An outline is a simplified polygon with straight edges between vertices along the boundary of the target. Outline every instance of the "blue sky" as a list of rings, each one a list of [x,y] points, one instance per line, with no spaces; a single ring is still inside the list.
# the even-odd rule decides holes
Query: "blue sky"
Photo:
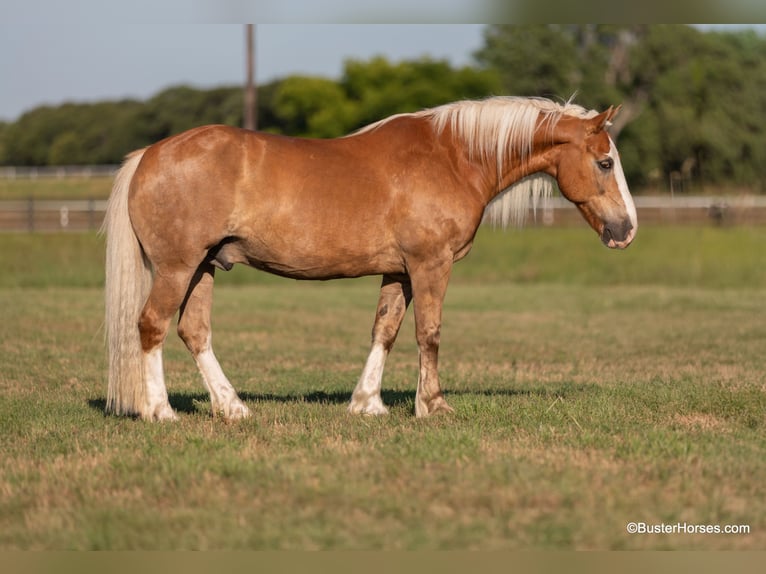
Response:
[[[42,104],[57,104],[67,101],[90,101],[128,97],[145,98],[168,86],[184,83],[202,87],[237,84],[243,81],[245,71],[244,24],[146,23],[91,23],[71,18],[61,21],[47,20],[18,24],[0,21],[0,119],[12,120],[25,111]],[[344,61],[349,58],[365,59],[382,54],[395,61],[426,56],[448,60],[457,66],[471,63],[471,54],[482,45],[482,25],[333,25],[259,24],[256,29],[256,76],[260,82],[299,73],[338,77],[342,71]]]
[[[105,0],[3,0],[0,22],[0,120],[10,121],[36,106],[132,97],[144,99],[169,86],[183,84],[204,87],[240,84],[245,74],[244,21],[259,21],[257,29],[257,81],[265,82],[292,74],[311,74],[334,78],[339,76],[346,58],[367,59],[379,54],[395,61],[426,56],[448,60],[455,66],[471,64],[473,52],[482,46],[484,24],[459,24],[463,21],[493,22],[492,7],[523,5],[525,0],[375,0],[135,0],[116,2]],[[362,24],[381,20],[404,22],[441,22],[436,24]],[[498,19],[506,22],[512,14],[504,11]],[[324,22],[349,22],[344,24],[328,24]],[[529,3],[542,7],[538,0]]]

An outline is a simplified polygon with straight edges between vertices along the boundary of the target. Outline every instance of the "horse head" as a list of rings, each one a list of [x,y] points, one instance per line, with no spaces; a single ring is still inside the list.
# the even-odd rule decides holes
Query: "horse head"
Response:
[[[563,116],[554,129],[554,154],[550,174],[554,176],[564,197],[575,204],[585,219],[598,234],[605,245],[611,248],[626,248],[634,239],[638,225],[635,206],[623,172],[618,151],[606,128],[619,110],[619,105],[587,119]]]

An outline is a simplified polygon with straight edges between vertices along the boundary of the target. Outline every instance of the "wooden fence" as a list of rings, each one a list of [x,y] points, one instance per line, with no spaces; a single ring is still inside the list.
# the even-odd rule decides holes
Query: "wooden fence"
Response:
[[[75,178],[108,177],[112,177],[120,166],[106,164],[108,165],[56,166],[0,166],[0,179],[12,180],[19,179],[52,179]]]
[[[636,196],[635,200],[638,213],[639,223],[676,224],[743,225],[766,225],[766,196],[713,197],[701,196],[677,197],[661,196]],[[36,232],[67,231],[78,232],[98,229],[101,225],[106,207],[106,200],[43,200],[30,198],[25,200],[0,201],[0,232]],[[528,225],[543,226],[582,225],[582,219],[574,206],[559,196],[548,201],[547,205],[530,214]]]

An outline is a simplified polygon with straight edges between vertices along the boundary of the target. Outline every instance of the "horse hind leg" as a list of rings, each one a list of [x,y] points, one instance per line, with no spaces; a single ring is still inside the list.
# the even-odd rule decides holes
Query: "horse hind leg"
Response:
[[[250,417],[250,411],[240,399],[224,373],[212,349],[211,336],[211,313],[214,276],[215,269],[211,264],[203,263],[197,270],[192,280],[186,297],[181,307],[178,325],[178,333],[191,353],[202,376],[204,384],[210,395],[213,415],[222,414],[227,420],[236,420]]]
[[[162,352],[164,343],[172,318],[180,306],[187,290],[190,278],[189,274],[180,270],[157,269],[151,291],[139,317],[138,326],[143,357],[144,381],[146,391],[143,409],[139,414],[143,419],[157,421],[178,419],[170,404],[164,378]]]
[[[411,290],[408,278],[384,276],[382,283],[372,334],[372,346],[363,371],[353,393],[348,409],[351,414],[381,415],[389,413],[380,396],[383,371],[386,359],[394,343],[407,308],[411,300]]]

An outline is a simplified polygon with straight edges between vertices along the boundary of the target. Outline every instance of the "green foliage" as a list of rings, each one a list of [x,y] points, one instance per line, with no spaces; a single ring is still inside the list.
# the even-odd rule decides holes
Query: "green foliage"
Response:
[[[115,163],[120,160],[125,151],[140,144],[141,139],[135,128],[135,116],[141,105],[134,101],[123,101],[92,104],[67,104],[57,107],[39,107],[25,114],[17,121],[8,125],[1,136],[5,143],[0,149],[4,155],[1,163],[12,165],[42,165]]]
[[[16,122],[0,125],[0,165],[50,165],[119,163],[126,153],[196,126],[211,124],[241,125],[243,118],[243,95],[240,87],[225,87],[203,90],[185,86],[175,86],[162,91],[145,102],[129,101],[88,104],[67,104],[57,107],[39,107],[21,116]],[[496,74],[492,71],[469,68],[454,69],[445,61],[424,60],[394,64],[381,57],[368,62],[348,61],[341,81],[315,77],[293,76],[258,87],[258,128],[269,132],[312,137],[336,137],[394,113],[412,111],[464,98],[479,98],[500,90]]]
[[[452,69],[447,62],[428,59],[393,64],[380,56],[368,62],[353,60],[346,62],[345,71],[340,83],[350,101],[354,102],[356,109],[356,125],[360,127],[394,114],[427,108],[462,99],[481,98],[499,91],[498,77],[494,72],[478,70],[471,68]]]
[[[9,123],[2,121],[0,121],[0,159],[6,157],[6,139],[8,131]]]
[[[380,56],[367,62],[352,60],[346,62],[343,77],[337,82],[322,78],[294,76],[277,83],[271,103],[278,131],[292,135],[315,137],[336,137],[393,114],[414,111],[461,99],[480,98],[498,90],[497,75],[493,72],[467,68],[453,69],[447,62],[424,59],[410,62],[392,63]]]
[[[160,92],[143,105],[136,115],[135,119],[139,133],[150,143],[201,125],[212,124],[241,125],[243,114],[243,100],[240,88],[218,88],[210,90],[200,90],[185,86],[177,86]]]
[[[30,111],[0,131],[0,164],[33,166],[119,163],[127,152],[184,130],[208,123],[227,123],[233,125],[241,122],[242,102],[240,89],[222,88],[205,91],[182,86],[165,90],[144,103],[131,100],[90,104],[67,104],[57,107],[43,106]]]
[[[572,227],[532,227],[504,232],[485,227],[480,228],[471,253],[454,267],[451,283],[477,285],[488,281],[507,284],[551,283],[565,285],[596,286],[657,285],[713,289],[730,289],[747,286],[766,287],[766,229],[761,227],[717,227],[700,225],[675,227],[643,225],[635,242],[627,251],[607,250],[584,222]],[[92,288],[103,285],[104,239],[92,233],[61,233],[57,234],[0,234],[0,252],[5,273],[0,274],[0,288],[45,288],[59,286]],[[216,273],[216,284],[230,286],[289,284],[287,280],[237,264],[231,271]],[[370,278],[373,284],[379,283],[378,278]]]
[[[766,39],[752,31],[706,32],[684,25],[581,25],[493,25],[486,28],[484,46],[475,54],[476,66],[455,68],[445,61],[429,59],[393,62],[381,57],[347,61],[340,79],[299,76],[288,77],[258,87],[258,126],[261,130],[289,135],[315,137],[336,137],[393,114],[417,110],[461,99],[486,97],[493,94],[538,95],[566,100],[576,93],[576,101],[589,108],[604,109],[610,105],[623,104],[611,131],[618,140],[626,176],[633,187],[649,185],[663,189],[671,177],[683,179],[685,190],[724,183],[762,191],[766,184]],[[125,153],[197,125],[215,123],[242,125],[243,96],[241,87],[226,87],[204,90],[175,85],[144,102],[130,101],[34,108],[14,122],[0,125],[0,165],[48,165],[120,162]]]
[[[500,72],[504,89],[507,94],[552,97],[569,97],[573,92],[573,82],[577,79],[579,63],[574,44],[574,38],[562,32],[561,26],[521,26],[502,25],[490,27],[485,36],[485,46],[476,55],[479,61],[492,66]]]
[[[336,82],[324,78],[293,76],[279,83],[275,90],[273,101],[273,109],[275,117],[281,124],[281,130],[285,133],[315,137],[335,137],[345,134],[354,122],[354,107],[349,103],[341,86]]]
[[[516,93],[566,98],[578,91],[578,101],[588,107],[601,109],[620,102],[624,105],[620,126],[616,127],[626,175],[631,182],[643,184],[677,173],[686,180],[709,184],[725,182],[747,185],[759,190],[766,185],[766,111],[766,40],[751,31],[732,33],[703,32],[687,26],[675,25],[582,25],[490,26],[486,33],[485,47],[476,54],[478,61],[499,71],[505,90]]]

